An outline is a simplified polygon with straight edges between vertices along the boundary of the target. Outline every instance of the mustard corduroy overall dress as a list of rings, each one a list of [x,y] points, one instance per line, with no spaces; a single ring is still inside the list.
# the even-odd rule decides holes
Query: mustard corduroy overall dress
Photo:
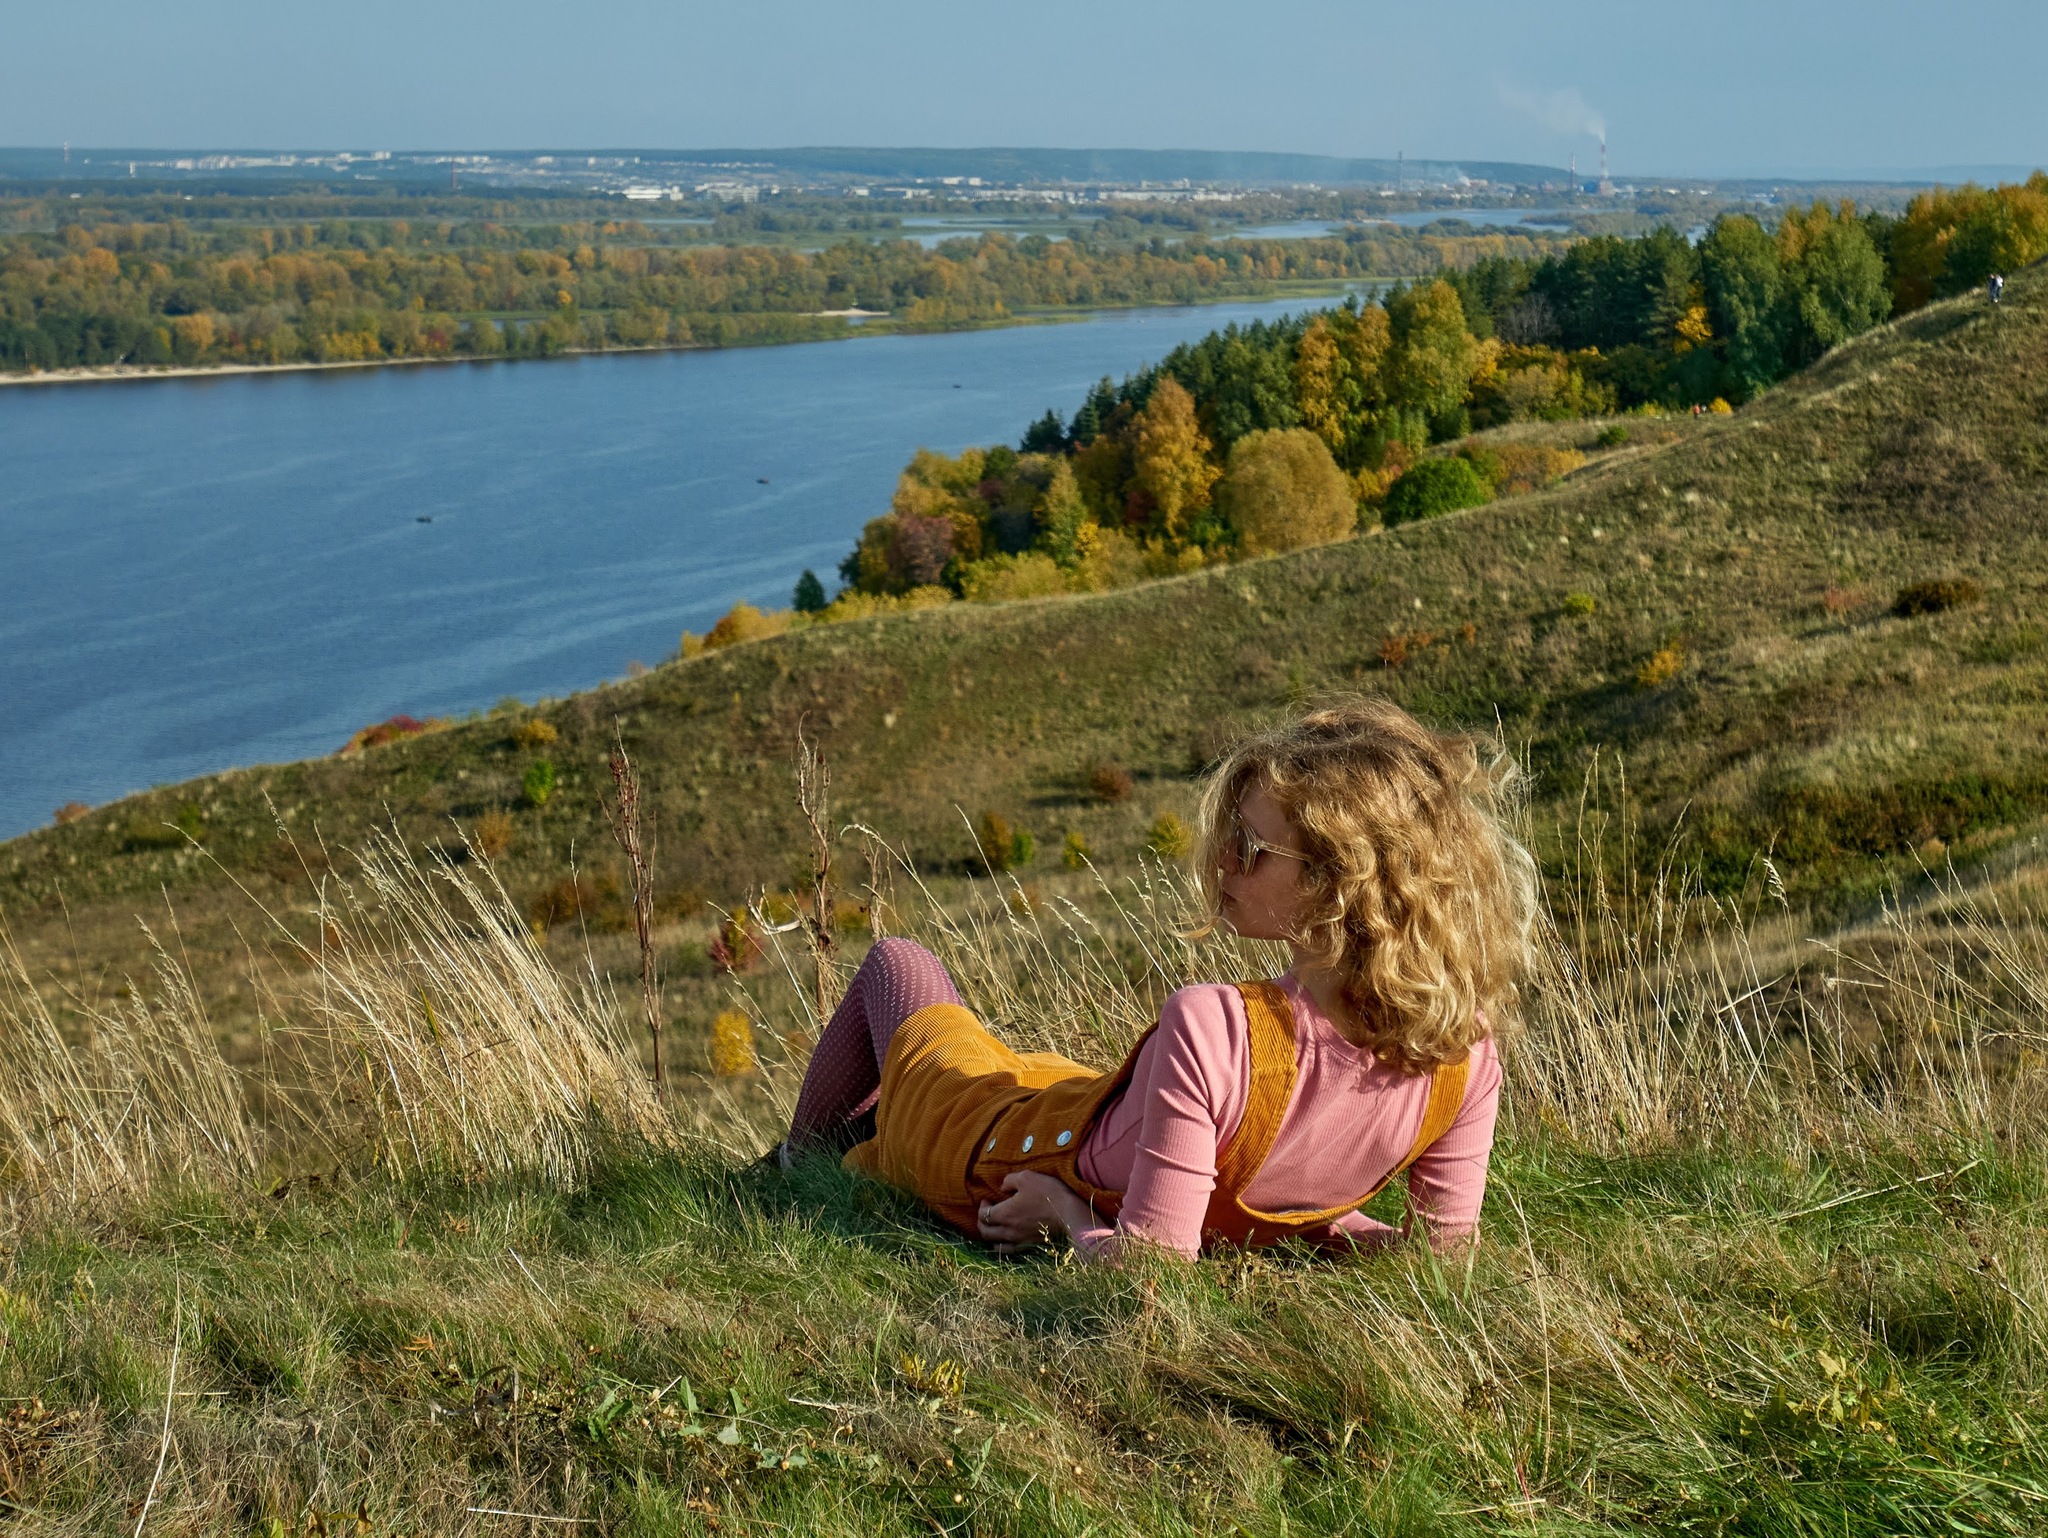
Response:
[[[932,1005],[913,1014],[896,1031],[885,1056],[876,1111],[876,1135],[847,1152],[845,1166],[910,1191],[961,1232],[978,1237],[978,1206],[1008,1196],[1001,1183],[1012,1172],[1031,1169],[1051,1175],[1082,1196],[1105,1223],[1115,1221],[1124,1193],[1094,1187],[1078,1172],[1078,1154],[1097,1117],[1127,1087],[1143,1038],[1116,1071],[1105,1075],[1053,1053],[1018,1053],[998,1040],[962,1005]],[[1241,1198],[1272,1150],[1293,1090],[1296,1073],[1293,1014],[1284,991],[1273,982],[1239,983],[1249,1022],[1250,1081],[1241,1123],[1218,1155],[1218,1179],[1203,1225],[1204,1244],[1268,1245],[1357,1209],[1415,1162],[1450,1127],[1463,1103],[1469,1059],[1435,1069],[1420,1130],[1404,1159],[1373,1188],[1352,1201],[1322,1210],[1266,1212],[1250,1208]]]

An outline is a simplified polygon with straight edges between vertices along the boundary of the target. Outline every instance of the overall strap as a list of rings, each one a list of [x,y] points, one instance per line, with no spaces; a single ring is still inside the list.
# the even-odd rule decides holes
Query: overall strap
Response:
[[[1455,1063],[1439,1065],[1432,1073],[1431,1084],[1422,1122],[1413,1145],[1388,1179],[1407,1170],[1439,1139],[1448,1131],[1462,1108],[1469,1075],[1471,1058],[1469,1054]]]
[[[1432,1072],[1424,1112],[1416,1136],[1404,1157],[1376,1185],[1354,1200],[1325,1209],[1278,1212],[1261,1211],[1242,1201],[1243,1185],[1226,1188],[1219,1179],[1218,1198],[1228,1189],[1232,1197],[1230,1218],[1247,1232],[1282,1233],[1330,1222],[1366,1204],[1415,1164],[1454,1122],[1463,1105],[1470,1069],[1470,1053],[1456,1063],[1441,1064]]]
[[[1247,1014],[1249,1074],[1244,1109],[1235,1133],[1219,1152],[1217,1164],[1217,1191],[1235,1196],[1246,1188],[1269,1156],[1293,1093],[1297,1073],[1293,1013],[1284,989],[1270,980],[1238,983]]]

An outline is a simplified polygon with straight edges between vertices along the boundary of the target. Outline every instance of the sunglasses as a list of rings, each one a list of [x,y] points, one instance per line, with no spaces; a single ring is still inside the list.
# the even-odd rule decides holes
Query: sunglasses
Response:
[[[1232,837],[1226,853],[1235,857],[1239,874],[1249,876],[1254,872],[1262,855],[1270,854],[1307,863],[1311,858],[1302,852],[1267,843],[1251,831],[1241,820],[1236,820]]]

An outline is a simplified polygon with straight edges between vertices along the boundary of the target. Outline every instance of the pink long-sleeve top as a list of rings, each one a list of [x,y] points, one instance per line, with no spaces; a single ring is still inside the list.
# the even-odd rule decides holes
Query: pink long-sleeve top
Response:
[[[1116,1225],[1090,1228],[1072,1235],[1076,1248],[1094,1258],[1110,1258],[1127,1236],[1193,1256],[1199,1254],[1202,1221],[1217,1182],[1217,1156],[1243,1118],[1249,1074],[1249,1028],[1242,996],[1234,986],[1212,984],[1183,988],[1166,1000],[1157,1029],[1141,1048],[1126,1092],[1096,1122],[1079,1157],[1080,1175],[1097,1186],[1126,1193]],[[1400,1074],[1347,1040],[1291,974],[1280,979],[1293,1016],[1297,1077],[1274,1147],[1242,1196],[1250,1207],[1267,1211],[1324,1209],[1351,1201],[1384,1180],[1411,1148],[1425,1114],[1430,1076]],[[1502,1078],[1498,1055],[1490,1037],[1474,1046],[1463,1107],[1447,1132],[1410,1168],[1410,1200],[1434,1238],[1452,1237],[1475,1226],[1482,1201]],[[1327,1246],[1373,1248],[1396,1241],[1402,1232],[1355,1211],[1302,1237]]]

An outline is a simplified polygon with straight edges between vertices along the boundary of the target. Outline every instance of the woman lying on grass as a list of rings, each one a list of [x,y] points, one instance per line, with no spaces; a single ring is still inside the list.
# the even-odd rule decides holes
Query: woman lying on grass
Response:
[[[1305,1240],[1336,1247],[1380,1247],[1401,1234],[1356,1210],[1405,1170],[1411,1207],[1440,1249],[1475,1231],[1502,1081],[1494,1037],[1513,1022],[1534,912],[1533,864],[1501,826],[1499,801],[1512,767],[1484,760],[1478,740],[1435,733],[1386,700],[1357,699],[1242,742],[1212,775],[1202,806],[1196,873],[1211,916],[1244,938],[1286,941],[1294,963],[1279,980],[1181,988],[1120,1068],[1106,1076],[1049,1053],[1018,1054],[995,1039],[965,1007],[937,957],[909,940],[881,940],[867,957],[817,1045],[781,1155],[844,1148],[846,1165],[907,1189],[953,1225],[1007,1253],[1066,1233],[1081,1256],[1110,1261],[1132,1240],[1195,1256],[1203,1246]]]

